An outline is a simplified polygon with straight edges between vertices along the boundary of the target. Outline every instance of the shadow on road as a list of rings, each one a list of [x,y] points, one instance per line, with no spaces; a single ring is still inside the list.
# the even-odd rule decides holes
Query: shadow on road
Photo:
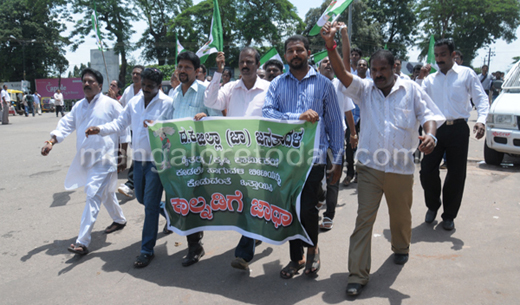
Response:
[[[74,193],[76,191],[64,191],[66,192],[62,192],[53,194],[53,201],[50,207],[58,207],[66,205],[70,200],[71,199],[70,194]]]
[[[456,231],[456,229],[450,231],[444,230],[439,222],[435,221],[432,224],[423,223],[416,227],[412,229],[412,237],[411,244],[422,242],[435,243],[451,242],[452,244],[451,249],[456,250],[461,250],[465,243],[461,240],[452,236]],[[388,241],[391,242],[391,235],[389,229],[384,229],[383,234]]]

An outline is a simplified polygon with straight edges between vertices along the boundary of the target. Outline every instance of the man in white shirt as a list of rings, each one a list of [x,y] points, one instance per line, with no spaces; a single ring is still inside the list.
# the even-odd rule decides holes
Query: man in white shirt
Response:
[[[41,107],[41,96],[36,90],[33,95],[34,97],[34,106],[38,113],[38,115],[40,115],[42,114]]]
[[[216,59],[217,69],[210,84],[206,89],[204,102],[207,107],[227,111],[227,116],[234,117],[244,117],[251,102],[257,97],[262,96],[265,100],[265,94],[269,86],[269,82],[259,77],[257,71],[260,66],[260,54],[255,48],[247,47],[242,49],[239,55],[239,68],[241,72],[242,78],[236,81],[230,82],[220,88],[220,81],[225,65],[225,56],[223,52],[219,52]],[[235,258],[231,263],[232,267],[245,270],[249,269],[249,262],[253,259],[255,248],[255,240],[246,236],[242,236],[235,250]]]
[[[126,160],[122,158],[120,163],[117,159],[118,153],[126,149],[126,144],[130,139],[129,134],[123,132],[104,137],[100,137],[87,141],[84,131],[88,126],[107,123],[118,117],[123,109],[118,102],[102,94],[103,77],[100,72],[87,67],[81,74],[85,98],[77,102],[70,112],[60,120],[56,129],[51,132],[51,138],[40,151],[42,155],[47,156],[54,146],[62,141],[75,130],[80,131],[76,133],[77,139],[76,143],[77,153],[70,167],[65,180],[65,187],[68,191],[85,185],[86,203],[82,217],[79,235],[75,244],[70,245],[69,251],[78,254],[83,255],[88,253],[88,247],[91,241],[91,233],[102,203],[104,204],[113,222],[104,232],[109,233],[122,229],[126,224],[126,220],[116,198],[115,192],[117,180],[117,170],[126,167]]]
[[[395,74],[397,74],[401,79],[410,80],[411,80],[409,76],[401,72],[402,65],[400,64],[402,63],[400,58],[395,58]]]
[[[227,110],[227,116],[244,116],[250,102],[259,94],[265,92],[268,88],[270,83],[262,79],[257,76],[257,70],[260,65],[259,61],[260,57],[259,53],[253,48],[247,47],[241,50],[239,57],[239,67],[242,77],[240,80],[232,81],[220,88],[220,82],[225,63],[225,57],[223,52],[219,52],[217,56],[217,69],[211,82],[205,92],[205,96],[204,103],[207,107],[219,110]]]
[[[197,71],[196,77],[198,81],[200,81],[203,85],[207,87],[210,83],[207,79],[206,77],[207,75],[207,69],[204,65],[202,63]]]
[[[443,219],[442,227],[451,231],[454,227],[454,222],[461,204],[465,184],[470,131],[467,123],[472,107],[470,103],[471,97],[476,107],[478,114],[477,122],[474,126],[473,131],[478,139],[483,138],[485,131],[485,123],[489,108],[488,99],[475,72],[470,68],[458,65],[454,62],[455,50],[453,41],[449,39],[441,39],[435,43],[434,48],[435,59],[440,70],[428,76],[431,66],[423,67],[417,81],[432,99],[445,116],[447,121],[438,131],[438,145],[433,152],[422,160],[420,173],[421,183],[424,190],[425,202],[428,209],[425,219],[425,223],[432,223],[435,219],[437,212],[441,205],[441,182],[439,170],[439,165],[445,152],[446,153],[447,173],[442,191]]]
[[[119,100],[124,109],[128,103],[133,97],[141,94],[141,74],[145,68],[140,65],[135,65],[132,70],[132,84],[125,89],[123,94]],[[133,174],[134,166],[133,161],[128,171],[127,176],[127,181],[119,186],[118,192],[130,198],[134,197],[134,183]]]
[[[403,264],[407,263],[411,236],[411,212],[414,165],[413,154],[420,138],[422,142],[418,149],[427,154],[433,151],[436,141],[435,137],[436,127],[444,122],[444,118],[437,107],[416,83],[398,78],[394,73],[394,56],[389,50],[379,50],[372,55],[370,61],[371,74],[373,81],[364,80],[346,70],[335,47],[334,35],[337,29],[328,22],[322,28],[321,35],[324,39],[336,76],[347,88],[347,94],[360,107],[361,121],[361,135],[358,151],[358,212],[355,229],[350,238],[349,256],[348,260],[349,274],[347,289],[347,296],[358,296],[369,279],[371,263],[370,255],[372,230],[383,193],[385,196],[389,211],[392,250],[394,254],[394,263]],[[418,132],[419,123],[423,125],[426,135],[419,137]]]
[[[145,206],[145,215],[142,233],[141,251],[134,263],[134,267],[139,268],[146,267],[154,257],[154,249],[156,242],[158,230],[159,214],[165,214],[160,204],[163,192],[163,187],[154,162],[148,137],[148,128],[144,122],[148,120],[152,121],[156,120],[162,115],[171,115],[172,100],[160,90],[163,76],[162,72],[154,68],[148,68],[141,73],[142,83],[142,93],[131,99],[119,117],[113,121],[105,124],[93,124],[84,130],[87,136],[99,134],[100,137],[89,137],[89,141],[94,141],[99,138],[126,130],[130,125],[133,132],[132,137],[134,168],[135,194],[138,202]]]
[[[487,96],[488,94],[489,96],[489,91],[491,86],[492,80],[493,82],[493,77],[488,73],[489,71],[488,65],[483,65],[481,69],[481,74],[478,75],[478,77]]]
[[[8,86],[4,84],[3,89],[1,92],[0,101],[2,104],[2,124],[4,125],[9,124],[9,119],[8,114],[9,116],[9,110],[11,103],[11,99],[9,94],[7,90],[8,90]]]
[[[60,89],[57,89],[55,94],[54,94],[56,117],[58,117],[58,113],[61,113],[62,117],[64,117],[64,113],[63,109],[64,105],[64,99]]]

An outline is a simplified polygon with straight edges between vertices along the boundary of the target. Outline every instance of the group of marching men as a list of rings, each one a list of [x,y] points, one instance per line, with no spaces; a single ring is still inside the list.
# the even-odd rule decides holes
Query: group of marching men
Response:
[[[442,204],[442,228],[452,231],[463,196],[470,132],[467,121],[472,108],[470,98],[476,106],[478,117],[473,129],[477,140],[484,136],[485,122],[489,107],[486,95],[474,70],[456,64],[453,40],[441,39],[435,43],[435,59],[440,70],[430,75],[430,65],[423,66],[415,82],[396,72],[396,59],[389,50],[379,50],[372,54],[369,61],[357,60],[357,67],[351,67],[351,49],[346,26],[341,23],[326,23],[320,32],[329,56],[320,62],[318,71],[309,64],[310,49],[308,38],[298,35],[289,37],[285,42],[284,57],[290,69],[282,74],[283,64],[273,59],[263,66],[267,75],[262,79],[257,74],[260,64],[260,55],[256,49],[248,47],[241,50],[239,58],[240,80],[230,81],[225,69],[225,53],[217,53],[217,70],[209,84],[196,80],[201,60],[192,52],[181,52],[177,58],[178,66],[172,78],[172,84],[177,83],[167,96],[161,89],[163,73],[157,69],[138,66],[133,69],[133,84],[126,90],[121,103],[102,94],[103,77],[98,71],[88,68],[81,73],[85,98],[77,102],[69,113],[62,118],[41,151],[44,156],[73,131],[77,130],[77,154],[72,162],[65,180],[66,190],[85,186],[86,203],[77,240],[67,250],[82,255],[88,253],[92,230],[102,202],[114,221],[104,232],[110,233],[124,228],[127,222],[116,198],[117,172],[127,168],[126,153],[128,143],[132,143],[133,176],[135,196],[145,209],[141,250],[134,263],[137,268],[146,267],[153,259],[159,224],[159,215],[165,215],[161,205],[163,188],[151,154],[147,126],[154,121],[187,118],[201,119],[207,116],[261,117],[285,120],[303,120],[318,124],[321,133],[320,152],[316,157],[301,194],[300,220],[313,244],[308,244],[300,240],[290,240],[290,261],[280,272],[281,278],[290,279],[302,269],[307,276],[316,276],[321,265],[318,235],[320,229],[330,230],[342,171],[345,137],[351,148],[358,146],[356,166],[358,187],[358,208],[355,228],[350,238],[348,263],[349,277],[346,293],[350,296],[358,296],[369,279],[371,263],[371,232],[383,194],[388,204],[390,221],[391,245],[396,265],[408,262],[412,227],[411,214],[414,165],[413,154],[416,149],[425,154],[421,163],[420,178],[427,208],[425,222],[433,223]],[[243,235],[238,244],[231,265],[239,269],[248,269],[258,242]],[[187,235],[188,253],[181,263],[184,267],[198,262],[205,253],[202,244],[203,231]],[[327,200],[327,210],[320,225],[317,206],[324,196]],[[439,165],[445,154],[447,165],[447,174],[443,186],[439,175]],[[338,53],[335,38],[337,31],[342,38],[343,59]],[[356,105],[359,110],[359,139],[352,113]],[[322,182],[327,177],[327,194],[323,193]],[[419,135],[419,125],[424,133]]]

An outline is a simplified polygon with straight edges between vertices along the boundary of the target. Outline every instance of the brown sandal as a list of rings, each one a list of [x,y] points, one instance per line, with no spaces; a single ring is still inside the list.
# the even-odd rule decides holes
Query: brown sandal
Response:
[[[72,244],[67,248],[68,251],[76,254],[83,255],[87,254],[89,251],[87,247],[78,243],[76,245]]]

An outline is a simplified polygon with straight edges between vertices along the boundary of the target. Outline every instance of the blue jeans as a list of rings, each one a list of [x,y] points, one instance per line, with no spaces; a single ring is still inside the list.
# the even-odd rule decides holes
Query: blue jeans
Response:
[[[145,216],[142,234],[142,240],[141,253],[143,253],[151,255],[155,246],[158,232],[159,215],[164,213],[160,207],[163,189],[163,187],[155,166],[152,161],[134,161],[134,176],[135,194],[137,201],[145,206]]]
[[[246,262],[250,262],[253,259],[255,250],[255,239],[250,238],[245,236],[242,236],[235,250],[235,257],[239,257],[244,259]]]

